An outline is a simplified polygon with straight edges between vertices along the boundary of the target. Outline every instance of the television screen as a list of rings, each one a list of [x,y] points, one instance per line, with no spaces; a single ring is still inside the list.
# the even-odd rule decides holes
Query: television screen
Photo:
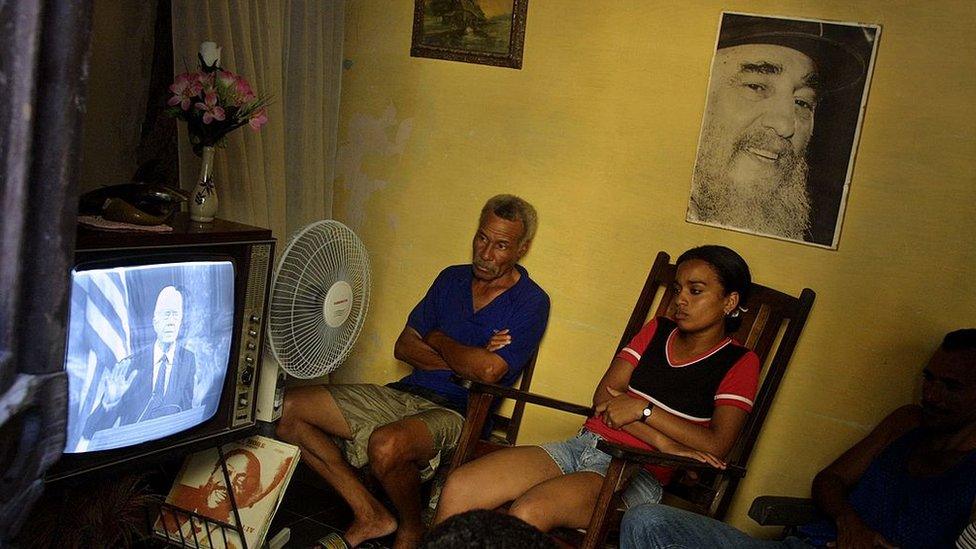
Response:
[[[184,431],[205,422],[216,413],[228,368],[234,317],[234,264],[230,261],[189,261],[172,263],[73,270],[65,371],[68,375],[68,420],[65,453],[82,453],[126,447]]]

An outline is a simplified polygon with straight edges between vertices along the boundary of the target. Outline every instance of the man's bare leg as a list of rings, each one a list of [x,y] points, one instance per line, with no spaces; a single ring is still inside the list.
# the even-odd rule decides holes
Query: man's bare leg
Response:
[[[436,453],[432,434],[424,422],[415,418],[408,418],[376,429],[370,438],[368,450],[371,468],[395,506],[399,516],[399,525],[393,549],[411,549],[418,546],[426,529],[422,521],[422,514],[423,503],[420,498],[420,470]]]
[[[328,435],[334,435],[347,439],[352,439],[351,430],[329,391],[321,386],[293,387],[286,395],[281,419],[278,424],[277,434],[280,438],[301,448],[303,460],[341,495],[349,505],[354,515],[353,521],[344,535],[353,548],[367,540],[388,535],[397,529],[397,522],[385,507],[362,485],[355,470],[347,463],[341,451]]]

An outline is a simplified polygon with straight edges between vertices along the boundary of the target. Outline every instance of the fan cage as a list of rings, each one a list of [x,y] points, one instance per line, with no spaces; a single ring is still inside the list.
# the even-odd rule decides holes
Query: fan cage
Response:
[[[367,252],[361,241],[348,227],[337,221],[327,220],[314,223],[301,230],[291,238],[276,268],[272,282],[268,328],[269,346],[274,356],[285,371],[295,377],[305,379],[318,377],[333,372],[348,356],[364,324],[369,302],[370,270]],[[337,328],[330,327],[324,317],[324,300],[329,289],[341,279],[352,287],[352,298],[348,318]]]

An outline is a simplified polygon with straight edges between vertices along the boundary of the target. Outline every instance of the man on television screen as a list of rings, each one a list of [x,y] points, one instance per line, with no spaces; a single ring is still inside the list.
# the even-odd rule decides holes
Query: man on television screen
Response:
[[[102,380],[102,396],[99,404],[85,424],[84,435],[88,440],[98,431],[122,425],[127,425],[176,413],[190,409],[192,402],[196,364],[194,354],[177,342],[181,330],[184,308],[183,292],[173,286],[165,286],[157,295],[152,321],[153,328],[156,335],[154,343],[119,361]]]
[[[331,534],[319,542],[329,547],[350,547],[396,532],[395,547],[415,547],[424,533],[419,485],[432,476],[444,453],[454,448],[462,429],[468,391],[450,381],[452,375],[510,386],[535,354],[548,320],[549,298],[518,262],[528,250],[538,225],[534,207],[514,195],[497,195],[484,204],[474,239],[472,264],[446,267],[411,313],[395,344],[394,356],[413,367],[409,375],[390,385],[336,385],[296,387],[286,392],[283,414],[277,429],[279,437],[301,447],[303,460],[334,487],[352,508],[354,519],[343,536]],[[354,469],[368,464],[394,505],[398,520],[364,487]]]

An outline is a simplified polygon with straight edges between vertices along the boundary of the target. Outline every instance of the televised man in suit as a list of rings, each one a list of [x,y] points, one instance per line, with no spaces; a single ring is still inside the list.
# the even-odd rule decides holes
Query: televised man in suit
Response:
[[[184,302],[182,292],[173,286],[166,286],[157,295],[152,322],[156,337],[153,344],[120,361],[103,380],[101,402],[86,422],[85,437],[90,439],[95,432],[120,425],[126,425],[184,411],[191,407],[196,366],[194,354],[177,342],[182,324]]]

